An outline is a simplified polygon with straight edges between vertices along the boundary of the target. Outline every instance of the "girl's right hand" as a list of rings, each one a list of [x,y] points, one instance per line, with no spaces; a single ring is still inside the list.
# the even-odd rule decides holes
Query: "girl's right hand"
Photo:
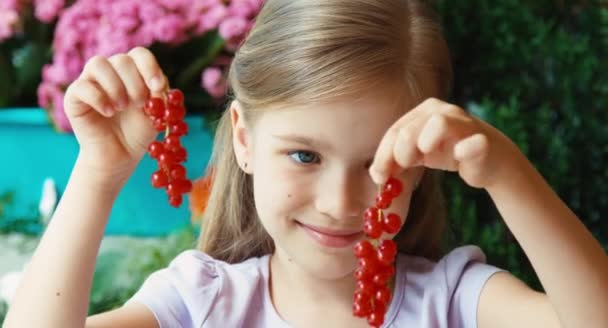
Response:
[[[81,74],[67,89],[64,100],[65,111],[80,147],[79,162],[96,173],[108,178],[126,178],[130,175],[147,151],[147,147],[159,133],[153,129],[151,121],[143,111],[143,107],[147,99],[151,96],[159,97],[167,87],[167,81],[153,54],[145,48],[137,47],[125,54],[118,54],[106,59],[100,56],[93,57],[86,64]]]

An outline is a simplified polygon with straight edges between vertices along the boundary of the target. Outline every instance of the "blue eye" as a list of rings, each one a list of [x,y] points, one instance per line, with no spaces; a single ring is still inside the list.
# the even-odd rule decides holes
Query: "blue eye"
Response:
[[[306,151],[292,151],[294,152],[289,152],[288,155],[293,159],[300,163],[305,164],[313,164],[319,161],[318,156],[318,155],[312,152]]]

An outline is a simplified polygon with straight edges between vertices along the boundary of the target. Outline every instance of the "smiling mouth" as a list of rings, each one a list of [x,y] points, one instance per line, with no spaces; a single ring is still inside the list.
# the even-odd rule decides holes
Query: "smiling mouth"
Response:
[[[298,221],[294,221],[307,235],[320,244],[325,247],[340,248],[351,246],[363,236],[363,230],[336,230],[304,224]]]

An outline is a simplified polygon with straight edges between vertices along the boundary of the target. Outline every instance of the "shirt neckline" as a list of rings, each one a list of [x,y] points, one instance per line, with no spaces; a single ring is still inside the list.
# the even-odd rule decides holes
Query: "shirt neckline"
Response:
[[[404,291],[406,275],[405,271],[399,269],[404,259],[404,257],[398,255],[395,262],[395,285],[390,305],[385,316],[385,320],[382,327],[388,327],[393,323],[396,318],[398,311],[401,307],[405,291]],[[270,316],[272,323],[278,322],[285,328],[292,328],[278,313],[270,297],[270,255],[268,254],[262,257],[262,273],[264,280],[264,311]]]

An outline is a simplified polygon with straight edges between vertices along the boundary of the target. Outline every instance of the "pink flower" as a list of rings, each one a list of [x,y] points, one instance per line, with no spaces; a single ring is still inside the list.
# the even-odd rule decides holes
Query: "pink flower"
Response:
[[[58,17],[65,5],[65,0],[35,0],[34,8],[35,10],[35,16],[41,21],[45,23],[51,23],[54,19]]]
[[[176,15],[171,14],[163,17],[156,22],[154,31],[154,35],[156,39],[162,42],[175,43],[183,40],[185,36],[184,34],[186,27],[182,18]]]
[[[228,10],[224,5],[220,3],[220,4],[216,5],[211,8],[203,15],[201,17],[196,28],[197,33],[203,33],[213,29],[217,28],[220,23],[228,14]]]
[[[53,92],[53,88],[55,88],[55,85],[49,82],[44,81],[38,86],[37,91],[37,97],[39,106],[44,108],[48,108],[50,104],[51,94]]]
[[[0,9],[2,9],[2,11],[6,10],[10,10],[18,12],[20,12],[28,2],[25,0],[0,0]]]
[[[250,18],[254,16],[259,11],[262,1],[242,0],[232,0],[228,8],[230,15],[239,17],[244,18]]]
[[[202,77],[202,86],[212,97],[219,98],[224,96],[226,92],[227,83],[220,69],[216,67],[209,67],[204,70]]]
[[[139,7],[138,14],[139,18],[143,21],[144,24],[152,24],[166,14],[166,10],[156,3],[151,1],[142,1]]]
[[[13,36],[15,32],[19,29],[20,21],[19,16],[17,12],[13,10],[0,10],[0,41],[7,39]]]
[[[61,65],[57,62],[52,63],[54,64],[47,64],[43,66],[42,72],[42,76],[44,81],[56,84],[60,84],[69,83],[71,80],[68,75],[65,67]]]
[[[224,39],[228,40],[233,38],[238,37],[246,33],[249,29],[249,24],[247,20],[241,17],[229,17],[220,23],[219,28],[219,33]]]
[[[191,38],[217,29],[219,34],[225,39],[224,54],[215,60],[212,66],[201,72],[201,86],[212,96],[216,98],[223,97],[228,86],[223,72],[231,61],[230,52],[235,50],[242,41],[251,27],[252,21],[262,5],[263,0],[149,0],[145,1],[133,0],[110,1],[96,0],[77,0],[73,2],[64,0],[0,0],[0,8],[9,5],[19,10],[0,10],[0,39],[12,36],[20,23],[20,10],[34,1],[37,5],[36,14],[40,20],[51,21],[58,17],[53,44],[54,55],[53,62],[43,68],[42,76],[43,80],[38,90],[39,102],[41,106],[46,108],[58,127],[65,129],[70,125],[58,111],[63,111],[62,101],[64,89],[81,74],[85,61],[96,55],[109,56],[122,52],[126,52],[136,46],[147,47],[155,43],[159,43],[171,46],[178,45]],[[2,19],[8,12],[14,12],[9,19]],[[71,3],[70,7],[64,8],[66,2]]]

